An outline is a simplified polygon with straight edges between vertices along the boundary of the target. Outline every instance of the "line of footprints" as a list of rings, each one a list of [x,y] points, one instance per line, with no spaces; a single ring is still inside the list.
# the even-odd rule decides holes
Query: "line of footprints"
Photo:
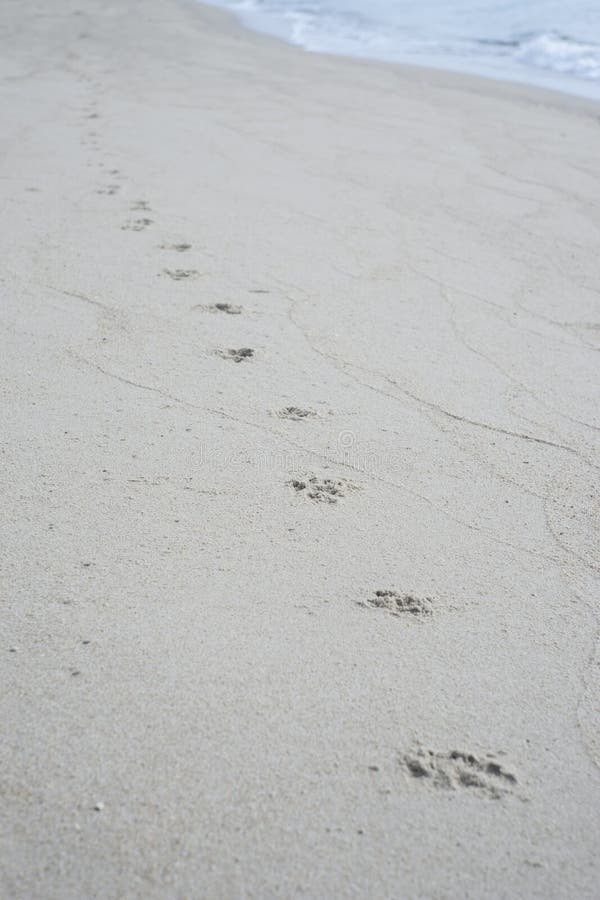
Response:
[[[418,746],[398,756],[398,762],[410,779],[433,790],[454,791],[467,790],[480,797],[497,800],[516,791],[517,777],[501,765],[492,753],[478,756],[472,753],[459,750],[440,752]],[[379,589],[366,599],[356,602],[359,607],[383,611],[393,617],[421,620],[430,619],[434,613],[434,602],[432,597],[422,597],[389,589]],[[314,475],[292,478],[288,483],[295,494],[315,503],[333,504],[360,488],[351,481],[343,478],[320,478]],[[315,410],[294,406],[288,406],[274,412],[278,418],[295,422],[307,421],[317,416]],[[215,352],[221,359],[239,364],[254,358],[254,350],[248,347],[219,349]],[[218,302],[208,305],[200,304],[192,308],[223,315],[236,316],[243,314],[243,307],[227,302]],[[162,274],[176,282],[198,277],[197,269],[165,268]],[[127,221],[120,227],[124,230],[141,232],[153,224],[153,220],[144,215]],[[193,248],[190,243],[161,243],[160,249],[183,253]],[[144,213],[151,212],[149,204],[142,199],[132,204],[131,211]],[[109,195],[116,194],[120,186],[112,183],[97,192]],[[369,770],[374,773],[380,772],[378,765],[370,765]],[[267,294],[268,290],[256,289],[250,293]],[[110,174],[118,175],[117,169]]]

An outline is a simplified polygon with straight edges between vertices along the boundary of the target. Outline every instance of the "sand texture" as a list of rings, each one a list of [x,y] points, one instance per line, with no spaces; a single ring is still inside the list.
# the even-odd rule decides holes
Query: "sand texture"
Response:
[[[246,31],[219,11],[183,0],[5,0],[0,6],[1,159],[0,382],[1,393],[0,896],[5,900],[309,898],[474,898],[597,898],[600,881],[600,674],[598,589],[600,108],[556,94],[435,72],[311,55]]]

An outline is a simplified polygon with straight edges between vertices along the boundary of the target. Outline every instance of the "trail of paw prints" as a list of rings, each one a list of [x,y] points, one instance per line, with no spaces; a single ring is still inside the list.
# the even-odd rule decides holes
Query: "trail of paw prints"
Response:
[[[88,144],[93,153],[97,154],[100,149],[100,140],[102,136],[98,130],[97,121],[102,119],[97,100],[92,100],[81,111],[81,121],[86,130],[82,140],[82,144]],[[123,187],[122,183],[126,178],[116,167],[106,171],[105,163],[101,161],[94,164],[102,170],[106,181],[95,189],[95,193],[101,196],[112,197],[120,193]],[[154,223],[147,217],[136,217],[128,220],[121,226],[121,230],[142,231]],[[150,206],[148,201],[141,199],[133,201],[129,209],[133,212],[150,212]],[[88,165],[92,165],[91,161]]]
[[[83,137],[82,137],[80,142],[83,147],[86,147],[93,151],[97,151],[100,149],[99,140],[99,134],[96,130],[92,129],[87,131]]]
[[[419,597],[411,593],[402,593],[388,589],[378,589],[369,597],[365,600],[357,601],[357,605],[362,607],[383,610],[392,615],[400,617],[407,615],[418,617],[429,617],[433,615],[433,601],[431,597]]]
[[[139,232],[145,230],[153,224],[154,220],[145,215],[140,217],[131,218],[121,225],[121,229]],[[149,202],[143,199],[139,199],[132,202],[130,206],[130,211],[135,212],[152,212],[151,207]]]
[[[113,196],[121,192],[122,186],[119,182],[124,180],[124,176],[122,176],[119,170],[114,167],[105,174],[111,178],[109,182],[98,187],[95,192],[99,195],[109,196]]]
[[[517,785],[517,777],[498,762],[494,754],[489,753],[481,758],[472,753],[456,750],[443,753],[418,747],[413,751],[402,753],[399,758],[399,762],[409,776],[423,786],[438,790],[451,791],[469,791],[479,796],[491,799],[498,799],[515,792]]]
[[[316,503],[326,503],[333,504],[345,497],[350,493],[359,489],[358,485],[347,479],[320,478],[315,475],[302,478],[294,478],[288,482],[296,494],[304,497]]]
[[[100,117],[97,107],[97,101],[94,100],[87,102],[80,112],[79,124],[83,127],[83,131],[80,137],[81,146],[87,148],[95,155],[100,149],[100,135],[97,129],[97,121]],[[87,164],[89,166],[98,165],[90,160]]]

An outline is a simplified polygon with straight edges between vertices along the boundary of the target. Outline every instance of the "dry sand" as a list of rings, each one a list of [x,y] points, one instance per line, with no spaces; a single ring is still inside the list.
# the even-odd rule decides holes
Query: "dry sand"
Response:
[[[447,74],[313,56],[249,33],[218,11],[175,0],[4,0],[1,10],[2,411],[1,876],[2,898],[516,898],[597,898],[600,778],[597,542],[600,178],[600,109],[572,98]]]

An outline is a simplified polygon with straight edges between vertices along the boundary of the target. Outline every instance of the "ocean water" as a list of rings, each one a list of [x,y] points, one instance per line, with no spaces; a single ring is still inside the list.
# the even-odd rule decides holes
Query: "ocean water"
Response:
[[[212,0],[213,4],[233,10],[250,27],[272,34],[310,51],[332,53],[431,66],[549,87],[600,100],[600,0],[438,0]]]

